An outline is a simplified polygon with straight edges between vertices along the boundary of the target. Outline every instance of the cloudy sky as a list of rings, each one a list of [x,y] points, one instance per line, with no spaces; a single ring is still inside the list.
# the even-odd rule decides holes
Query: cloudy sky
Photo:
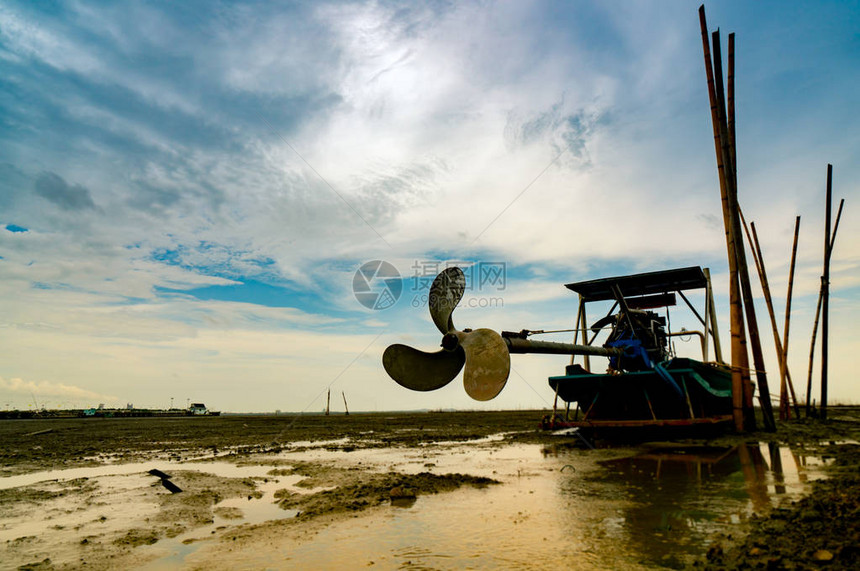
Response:
[[[474,288],[454,316],[456,325],[512,330],[572,328],[577,299],[562,283],[691,265],[711,267],[724,337],[727,333],[727,265],[696,2],[354,2],[8,3],[0,4],[0,404],[3,408],[109,406],[165,407],[197,400],[224,411],[318,411],[325,405],[325,391],[345,392],[352,410],[546,407],[553,399],[545,377],[562,372],[566,358],[515,355],[509,384],[496,400],[481,404],[468,399],[459,380],[434,393],[412,393],[387,378],[380,364],[383,348],[396,341],[433,351],[440,340],[421,299],[425,277],[452,260],[504,269],[504,279]],[[791,337],[791,370],[802,395],[821,269],[826,164],[834,164],[834,196],[847,199],[832,264],[831,399],[860,402],[860,218],[860,112],[860,5],[855,2],[720,2],[707,5],[710,28],[736,33],[740,204],[759,230],[781,329],[794,218],[802,215]],[[353,296],[354,272],[371,259],[389,261],[404,278],[398,303],[384,310],[367,309]],[[764,305],[758,311],[772,378],[778,377]],[[684,325],[680,309],[673,314],[673,329]]]

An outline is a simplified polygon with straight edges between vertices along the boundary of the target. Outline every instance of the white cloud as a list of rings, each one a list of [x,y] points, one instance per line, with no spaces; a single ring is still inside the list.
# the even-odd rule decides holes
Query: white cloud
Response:
[[[87,400],[109,402],[114,402],[118,400],[116,396],[100,394],[77,386],[47,381],[28,381],[18,378],[6,379],[0,376],[0,393],[5,393],[6,398],[14,397],[19,400],[23,397],[31,396],[40,400],[45,398],[78,401]]]

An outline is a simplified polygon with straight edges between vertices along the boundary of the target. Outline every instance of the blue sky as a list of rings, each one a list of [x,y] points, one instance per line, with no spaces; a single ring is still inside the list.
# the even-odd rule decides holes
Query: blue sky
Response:
[[[692,265],[711,267],[724,331],[728,277],[696,2],[428,2],[368,2],[0,3],[0,289],[0,407],[113,405],[160,406],[188,399],[231,411],[320,410],[326,388],[345,392],[354,410],[544,407],[553,400],[545,377],[562,371],[564,357],[515,356],[510,384],[494,402],[471,402],[458,382],[432,394],[410,393],[387,379],[379,363],[385,346],[399,341],[430,350],[439,340],[411,278],[439,261],[504,263],[505,288],[477,291],[454,316],[458,325],[511,330],[571,328],[577,299],[561,284],[584,279]],[[756,221],[781,320],[794,217],[803,216],[793,310],[790,366],[795,379],[803,380],[821,268],[825,164],[834,163],[835,198],[846,198],[832,270],[831,398],[860,402],[860,388],[854,380],[860,346],[860,239],[857,212],[860,134],[855,94],[860,93],[860,7],[857,2],[720,2],[707,6],[709,26],[737,34],[737,97],[740,200],[748,219]],[[406,279],[399,302],[375,312],[360,305],[352,292],[354,272],[367,260],[389,260]],[[763,304],[758,314],[770,348]]]

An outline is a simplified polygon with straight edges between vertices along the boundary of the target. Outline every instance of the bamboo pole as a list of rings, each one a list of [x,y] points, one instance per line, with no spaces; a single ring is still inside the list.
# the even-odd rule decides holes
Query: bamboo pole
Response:
[[[345,415],[349,416],[349,412],[347,402],[345,395],[345,394],[342,390],[342,395],[345,408]]]
[[[741,274],[743,267],[740,255],[743,251],[743,238],[735,223],[737,216],[737,205],[735,157],[736,147],[734,143],[734,132],[728,130],[729,121],[734,128],[734,93],[730,94],[732,118],[726,116],[726,97],[723,85],[721,47],[719,28],[712,33],[712,50],[719,135],[723,162],[726,175],[727,205],[723,215],[728,217],[735,261],[734,280],[740,294],[739,306],[745,310],[746,301],[743,297],[743,281]],[[745,430],[755,430],[755,419],[753,405],[753,392],[750,374],[749,354],[748,349],[749,345],[743,315],[740,316],[739,333],[743,348],[740,358],[743,400],[742,404]],[[734,88],[733,64],[729,70],[732,89]]]
[[[727,89],[727,116],[726,127],[729,138],[729,150],[732,178],[732,183],[735,193],[737,192],[737,160],[735,106],[734,87],[735,83],[734,64],[734,33],[728,33]],[[718,98],[722,96],[722,86],[720,85],[722,77],[722,64],[717,62],[720,50],[719,39],[719,29],[714,32],[714,57],[715,73],[719,72],[717,80]],[[722,111],[722,105],[719,110]]]
[[[759,399],[766,430],[775,430],[773,414],[756,316],[740,221],[737,188],[737,173],[735,161],[736,149],[733,132],[729,132],[728,127],[729,120],[725,115],[724,95],[722,87],[722,67],[719,34],[719,29],[713,33],[713,52],[720,127],[724,158],[729,176],[727,188],[728,192],[730,220],[735,243],[735,254],[737,258],[738,279],[742,298],[742,304],[746,317],[747,342],[752,352],[759,392]],[[753,404],[753,391],[749,376],[747,364],[744,388],[747,430],[755,430],[755,418]],[[730,33],[729,50],[729,75],[732,80],[730,87],[734,90],[734,36]],[[733,104],[728,109],[734,114]],[[730,122],[734,126],[734,116]],[[733,101],[733,93],[729,95]]]
[[[787,384],[786,381],[784,351],[778,330],[771,292],[761,249],[754,223],[750,224],[752,231],[752,237],[745,220],[743,220],[744,229],[752,251],[756,267],[758,271],[762,289],[770,319],[777,357],[779,361],[781,382],[780,389],[780,420],[787,420],[790,416]]]
[[[829,288],[831,251],[831,218],[832,196],[832,165],[828,163],[827,168],[824,247],[824,264],[822,280],[822,342],[821,347],[822,351],[821,376],[821,419],[827,419],[828,377],[829,321]]]
[[[812,379],[814,358],[814,354],[823,297],[823,284],[820,288],[815,315],[810,347],[806,398],[806,418],[810,417],[812,406],[811,407]]]
[[[753,298],[751,283],[740,226],[740,207],[738,202],[736,148],[734,105],[734,34],[730,33],[728,37],[728,93],[729,131],[730,153],[733,177],[732,191],[735,208],[733,215],[734,230],[740,242],[737,251],[740,284],[743,298],[743,304],[746,314],[749,345],[751,349],[755,365],[760,404],[766,429],[772,431],[776,429],[770,397],[770,392],[766,374],[766,370]],[[750,400],[748,404],[752,408],[752,392],[750,387],[749,396]],[[754,415],[751,421],[754,429]]]
[[[806,399],[806,418],[810,416],[812,408],[811,402],[812,384],[812,377],[814,361],[814,352],[817,335],[823,297],[823,283],[820,289],[815,315],[811,340],[809,358]],[[830,239],[830,249],[832,250],[835,244],[835,240],[844,204],[844,199],[842,199],[837,213],[836,221]]]
[[[830,245],[831,253],[834,247],[836,235],[841,217],[842,212],[845,200],[841,198],[836,218],[834,225],[833,231],[831,237]]]
[[[787,290],[786,299],[785,316],[783,338],[783,358],[785,362],[784,369],[786,373],[787,383],[790,389],[795,411],[795,417],[799,419],[800,415],[797,399],[791,378],[788,372],[788,364],[789,330],[794,277],[795,272],[797,248],[798,244],[800,223],[801,217],[797,215],[795,226],[792,249]]]
[[[722,146],[720,133],[718,107],[713,66],[711,56],[704,5],[699,8],[699,14],[706,74],[710,105],[722,206],[730,277],[730,309],[732,400],[734,425],[737,432],[745,432],[743,397],[743,385],[741,361],[741,352],[745,350],[741,335],[742,321],[742,310],[740,306],[740,298],[737,280],[737,261],[734,251],[733,238],[729,219],[730,215],[727,190],[728,178],[723,160]]]
[[[719,119],[720,140],[727,177],[728,209],[731,228],[733,249],[735,253],[737,283],[741,293],[741,308],[746,310],[747,301],[744,295],[744,273],[746,269],[743,239],[738,221],[738,196],[737,189],[738,175],[735,161],[736,153],[734,125],[734,34],[729,34],[728,84],[730,89],[728,96],[730,103],[726,103],[726,94],[723,88],[723,74],[722,45],[720,41],[720,32],[719,28],[711,34],[714,64],[714,77],[717,96],[717,115]],[[740,326],[741,343],[745,347],[741,354],[741,374],[743,390],[744,423],[747,430],[755,430],[755,410],[753,404],[753,388],[750,373],[749,350],[751,338],[747,335],[748,330],[741,315]],[[725,115],[727,105],[730,116]]]

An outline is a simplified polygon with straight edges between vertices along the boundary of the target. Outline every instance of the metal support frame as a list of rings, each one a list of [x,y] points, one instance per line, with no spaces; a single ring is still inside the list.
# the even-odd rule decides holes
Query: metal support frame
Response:
[[[716,317],[716,312],[712,286],[709,268],[703,268],[703,273],[705,276],[707,284],[706,287],[707,303],[708,309],[706,313],[706,321],[710,322],[710,329],[706,327],[706,331],[710,333],[713,338],[715,359],[718,363],[724,363],[722,358],[721,345]]]

